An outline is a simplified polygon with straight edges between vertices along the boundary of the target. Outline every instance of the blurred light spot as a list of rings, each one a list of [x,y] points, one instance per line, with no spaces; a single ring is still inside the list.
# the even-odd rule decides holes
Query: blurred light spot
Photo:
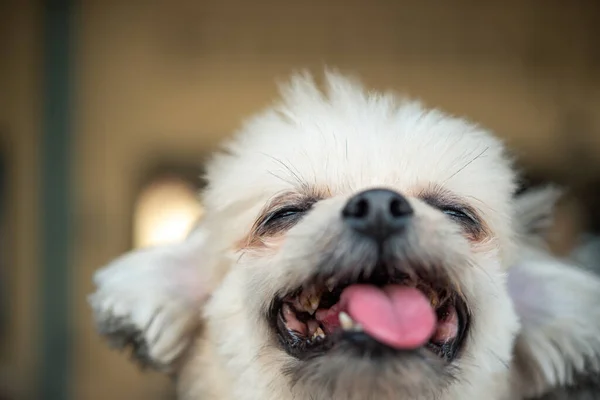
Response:
[[[158,179],[145,188],[139,195],[134,214],[134,245],[139,248],[176,242],[185,238],[201,216],[203,211],[195,188],[184,180],[174,176],[169,176]]]

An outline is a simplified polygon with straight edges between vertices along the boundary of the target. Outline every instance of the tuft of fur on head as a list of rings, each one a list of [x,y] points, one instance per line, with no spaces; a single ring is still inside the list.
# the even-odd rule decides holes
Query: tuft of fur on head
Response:
[[[144,350],[158,364],[172,367],[182,399],[300,400],[317,399],[512,399],[541,394],[571,382],[570,378],[596,364],[599,347],[591,333],[600,333],[598,325],[582,318],[592,302],[600,299],[599,282],[535,246],[547,219],[539,204],[551,204],[549,192],[531,192],[514,199],[516,175],[501,142],[481,127],[390,93],[369,93],[357,81],[327,71],[323,90],[306,74],[295,76],[282,90],[282,101],[246,122],[239,132],[209,164],[203,202],[206,212],[196,235],[181,245],[155,250],[153,261],[135,254],[104,272],[119,281],[99,280],[100,290],[91,298],[101,332],[117,307],[123,319],[139,329],[136,338],[155,338]],[[389,351],[372,341],[361,345],[361,351],[345,340],[323,352],[297,358],[276,333],[273,310],[283,296],[324,277],[351,279],[382,272],[380,259],[384,257],[388,275],[399,272],[451,288],[465,305],[469,323],[467,333],[455,357],[441,358],[424,348],[413,351]],[[414,214],[401,238],[378,246],[353,232],[341,218],[343,208],[354,195],[378,187],[401,194]],[[140,310],[163,310],[164,303],[175,304],[159,321],[177,321],[185,328],[186,336],[162,323],[157,325],[162,335],[148,335],[144,324],[154,313]],[[195,279],[179,280],[179,302],[169,281],[169,254],[183,254],[176,261],[195,273]],[[123,279],[135,264],[137,273],[151,275],[153,294]],[[292,208],[298,216],[270,222],[274,214]],[[566,316],[568,311],[574,323],[567,328],[550,318]],[[128,336],[126,326],[105,332],[108,337]],[[155,341],[170,352],[167,357],[153,351]],[[524,376],[533,378],[535,390],[526,389]],[[553,353],[547,342],[564,345]],[[555,291],[555,300],[546,290]]]

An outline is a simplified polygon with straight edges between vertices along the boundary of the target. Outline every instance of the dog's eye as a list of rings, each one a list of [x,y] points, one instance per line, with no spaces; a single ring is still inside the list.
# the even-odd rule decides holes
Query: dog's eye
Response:
[[[446,214],[449,218],[460,226],[465,234],[472,240],[477,241],[486,234],[485,226],[475,210],[458,202],[444,201],[443,196],[426,195],[421,198],[431,206]]]
[[[261,230],[263,234],[273,230],[284,230],[290,228],[308,209],[297,207],[285,207],[273,211],[265,216],[261,223]]]
[[[302,213],[306,211],[306,210],[298,208],[288,207],[289,208],[284,208],[273,212],[268,215],[263,222],[264,224],[268,224],[276,222],[281,220],[290,218],[297,217]]]
[[[281,233],[286,231],[293,227],[312,207],[316,200],[307,200],[300,203],[284,205],[269,211],[260,218],[258,219],[253,231],[253,235],[260,237],[263,236],[269,236]]]
[[[477,224],[476,219],[467,212],[463,210],[456,208],[449,207],[445,207],[441,210],[451,218],[461,223]]]

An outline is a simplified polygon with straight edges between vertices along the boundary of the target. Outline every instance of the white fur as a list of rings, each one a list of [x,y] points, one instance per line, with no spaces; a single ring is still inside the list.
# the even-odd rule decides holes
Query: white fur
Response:
[[[323,93],[309,76],[297,76],[283,90],[283,102],[247,122],[241,131],[208,166],[208,185],[203,198],[206,215],[198,232],[181,245],[144,251],[121,259],[97,274],[98,291],[91,298],[101,333],[120,342],[131,339],[132,326],[147,347],[138,358],[176,372],[182,399],[299,400],[315,398],[321,394],[293,389],[282,369],[293,360],[273,343],[261,313],[279,289],[297,284],[309,273],[321,242],[335,237],[341,207],[351,194],[370,187],[388,187],[406,195],[416,211],[415,239],[428,255],[466,260],[467,265],[448,264],[460,278],[460,286],[470,300],[473,322],[463,355],[454,362],[461,368],[458,377],[437,399],[482,399],[499,400],[543,393],[554,386],[571,382],[574,370],[581,372],[587,359],[595,369],[600,358],[600,316],[593,322],[586,320],[584,311],[600,299],[600,282],[593,276],[587,275],[533,247],[525,238],[540,227],[532,227],[547,208],[530,206],[554,201],[553,194],[531,196],[520,204],[513,200],[516,177],[501,143],[488,132],[475,125],[390,94],[367,93],[357,82],[328,72]],[[255,250],[243,243],[261,210],[280,193],[299,192],[307,187],[327,194],[308,215],[282,238]],[[419,192],[440,186],[475,209],[485,224],[489,235],[481,242],[469,241],[444,214],[418,199]],[[512,365],[516,340],[530,350],[528,366]],[[533,282],[540,291],[551,290],[557,297],[522,296],[521,282]],[[532,390],[513,372],[519,369],[540,377]],[[562,353],[549,351],[548,343],[559,341]],[[572,315],[568,326],[551,318]],[[367,398],[370,393],[355,393],[356,398]]]
[[[122,348],[130,344],[131,340],[139,336],[149,345],[147,349],[139,349],[142,353],[136,355],[142,363],[147,363],[158,368],[167,370],[189,343],[189,335],[193,333],[198,323],[198,314],[208,291],[208,280],[192,267],[203,254],[197,251],[205,240],[204,232],[199,230],[184,243],[145,249],[121,257],[95,274],[94,281],[99,289],[88,299],[94,310],[100,333],[109,337],[113,346]]]
[[[597,276],[550,256],[538,249],[524,249],[519,262],[512,268],[509,288],[523,322],[522,330],[518,338],[518,343],[526,352],[527,366],[518,365],[514,372],[522,386],[521,391],[530,397],[542,395],[550,386],[571,384],[578,374],[596,372],[600,370],[600,315],[598,307],[600,281]]]

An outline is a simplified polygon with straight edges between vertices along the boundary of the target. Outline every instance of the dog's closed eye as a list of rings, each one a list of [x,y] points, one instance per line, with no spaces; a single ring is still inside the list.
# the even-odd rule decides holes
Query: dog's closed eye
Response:
[[[463,225],[472,226],[479,226],[480,224],[477,217],[473,216],[469,210],[461,208],[460,206],[451,205],[449,206],[441,206],[440,209],[441,211],[452,219],[458,222]]]
[[[240,248],[257,247],[263,247],[266,239],[275,237],[286,232],[299,222],[302,217],[306,214],[319,199],[312,196],[308,196],[296,193],[284,193],[272,199],[261,211],[248,235],[240,243]]]
[[[288,229],[293,225],[305,214],[309,207],[289,206],[286,206],[272,211],[265,215],[262,220],[257,231],[257,234],[263,235],[271,233],[283,231]]]
[[[261,237],[272,236],[287,231],[299,221],[312,207],[318,199],[306,197],[301,197],[286,195],[277,198],[268,205],[256,222],[251,234],[255,237]]]
[[[478,215],[476,211],[462,202],[453,195],[441,189],[437,188],[421,194],[420,198],[431,206],[436,208],[441,211],[451,219],[459,224],[470,240],[478,241],[484,238],[487,234],[484,224]]]

